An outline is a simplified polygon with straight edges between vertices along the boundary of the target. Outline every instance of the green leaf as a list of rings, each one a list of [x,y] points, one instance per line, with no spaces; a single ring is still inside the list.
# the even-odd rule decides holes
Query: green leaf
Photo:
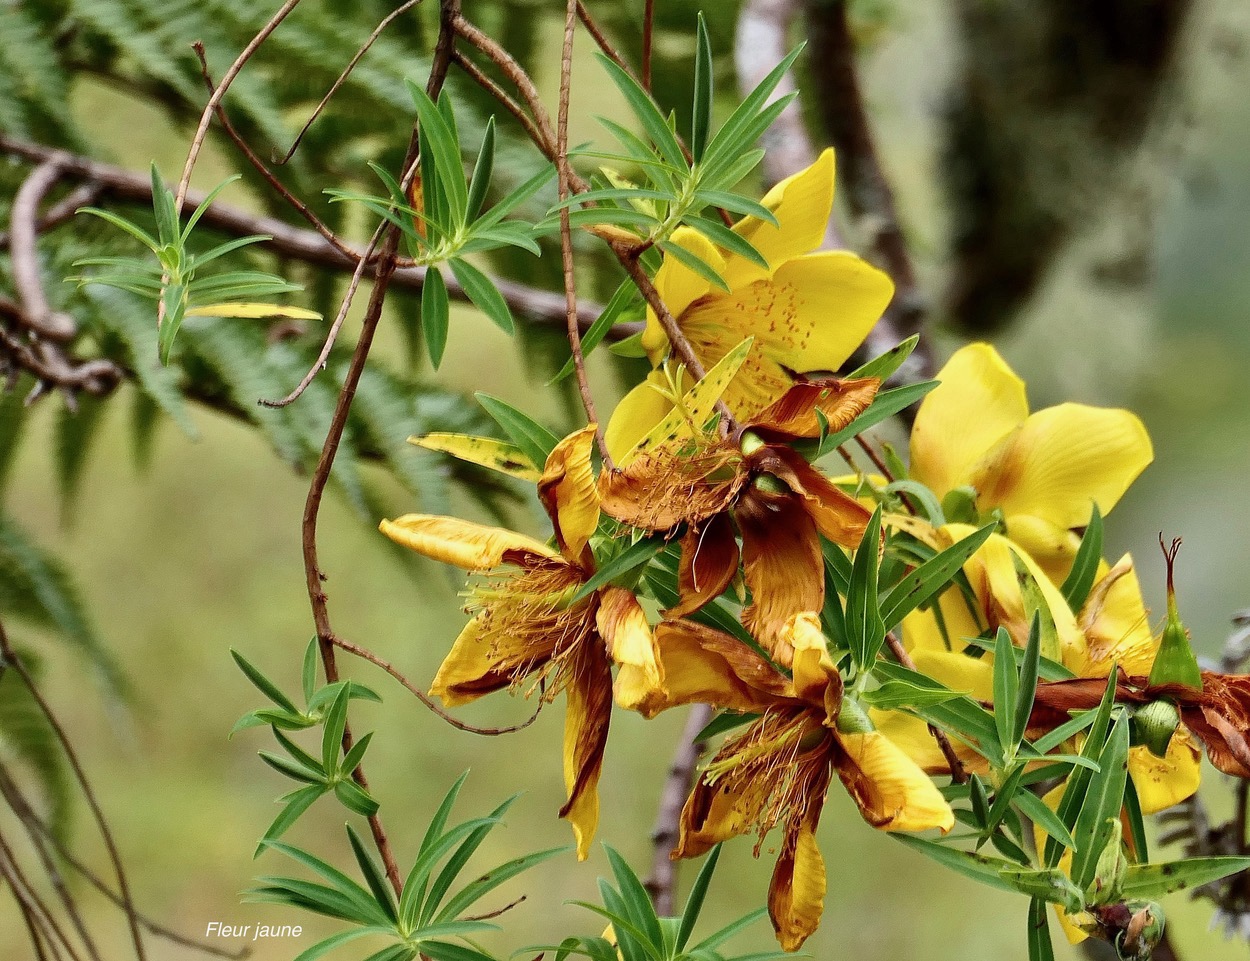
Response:
[[[891,837],[948,868],[958,873],[991,887],[1015,893],[1019,889],[1002,875],[1004,871],[1011,872],[1019,868],[1019,864],[999,858],[958,850],[921,837],[894,832]]]
[[[1027,937],[1029,961],[1054,961],[1053,945],[1051,940],[1046,902],[1035,897],[1030,903],[1027,921]]]
[[[431,875],[436,864],[465,838],[480,829],[498,824],[498,819],[488,818],[476,818],[456,825],[435,839],[428,847],[424,847],[414,862],[404,883],[400,903],[400,914],[405,927],[414,928],[421,914]]]
[[[165,314],[158,332],[158,356],[163,367],[168,365],[174,341],[185,315],[187,294],[184,284],[170,282],[162,291],[161,301],[165,309]]]
[[[623,314],[636,303],[638,296],[637,287],[628,279],[622,282],[599,315],[581,338],[581,343],[583,356],[588,356],[599,345],[610,330],[620,321]],[[571,354],[563,367],[547,384],[550,386],[570,376],[575,371],[575,360]]]
[[[1091,517],[1077,552],[1071,569],[1060,590],[1072,611],[1079,611],[1084,604],[1094,583],[1102,556],[1103,534],[1103,518],[1096,502],[1092,509]]]
[[[483,874],[452,897],[436,917],[438,921],[459,916],[482,897],[508,880],[557,855],[568,853],[570,847],[559,847],[536,852],[513,859]]]
[[[468,207],[468,196],[459,144],[455,133],[446,121],[444,114],[420,86],[409,80],[408,85],[416,106],[423,153],[432,152],[439,183],[445,192],[449,208],[449,220],[453,229],[462,227],[467,223]]]
[[[887,592],[881,603],[881,617],[886,629],[891,630],[901,623],[906,615],[928,601],[950,583],[954,576],[966,562],[985,542],[994,531],[996,525],[990,523],[937,554],[910,572]]]
[[[679,244],[662,241],[656,245],[662,250],[666,256],[670,256],[688,268],[701,277],[714,287],[726,293],[730,292],[728,284],[715,268],[704,260]]]
[[[665,117],[650,96],[634,78],[608,57],[598,53],[598,59],[611,80],[625,99],[647,135],[655,145],[664,161],[679,170],[686,168],[686,162],[680,144],[670,128]]]
[[[702,743],[722,734],[748,724],[757,719],[760,715],[752,713],[739,713],[731,711],[724,711],[714,716],[704,728],[700,730],[694,739],[695,743]]]
[[[181,235],[181,243],[185,244],[190,237],[194,228],[202,217],[209,209],[220,194],[229,186],[242,178],[242,174],[236,174],[225,179],[210,191],[192,213]]]
[[[398,918],[393,892],[383,872],[365,848],[355,830],[349,824],[346,828],[352,851],[377,905],[383,910],[390,921],[397,922]]]
[[[428,923],[452,884],[469,859],[497,824],[502,822],[503,816],[520,795],[514,795],[500,804],[489,816],[488,823],[481,826],[465,838],[451,855],[431,885],[427,894],[423,899],[423,908],[420,918],[422,924]]]
[[[893,680],[885,682],[875,689],[865,691],[861,699],[870,706],[882,710],[916,709],[944,703],[957,698],[967,696],[967,692],[960,692],[923,688],[905,681]]]
[[[1014,795],[1013,802],[1020,812],[1033,821],[1046,832],[1048,836],[1054,838],[1065,848],[1074,849],[1076,844],[1069,831],[1057,814],[1037,795],[1027,790],[1021,790]]]
[[[1040,615],[1036,614],[1032,617],[1029,635],[1022,662],[1019,666],[1019,686],[1014,706],[1014,716],[1011,735],[1012,746],[1019,745],[1024,738],[1033,708],[1039,676],[1041,627]],[[1013,671],[1017,669],[1013,652]],[[1004,703],[1003,710],[1008,708]]]
[[[559,442],[559,438],[515,407],[485,392],[477,392],[474,396],[491,417],[495,420],[512,441],[521,448],[535,465],[541,469]]]
[[[1250,857],[1223,857],[1193,858],[1158,864],[1134,864],[1128,866],[1126,879],[1122,888],[1122,896],[1126,899],[1151,900],[1167,894],[1198,887],[1250,869]]]
[[[697,16],[695,69],[694,73],[692,119],[691,152],[694,162],[698,163],[703,157],[707,144],[710,130],[712,106],[714,97],[714,79],[711,44],[702,12]]]
[[[445,282],[439,269],[432,265],[427,270],[422,287],[421,310],[422,328],[427,350],[432,365],[436,370],[441,362],[447,342],[450,316],[448,295]]]
[[[684,949],[692,933],[701,910],[720,855],[721,845],[717,844],[709,852],[694,882],[681,915],[681,920],[676,939],[676,946],[678,950]],[[702,17],[700,17],[700,28],[703,24]]]
[[[467,261],[460,258],[453,258],[448,262],[453,274],[472,303],[485,314],[497,326],[509,335],[515,334],[515,323],[510,309],[502,295],[491,280],[481,271]]]
[[[474,221],[481,212],[493,176],[496,136],[495,118],[491,116],[487,121],[482,143],[470,182],[467,205],[467,220]]]
[[[854,556],[845,613],[846,632],[851,653],[856,665],[862,670],[871,670],[887,632],[879,610],[878,575],[881,511],[879,506],[874,512]]]
[[[641,540],[627,548],[598,570],[594,575],[581,585],[571,600],[570,604],[575,604],[600,588],[648,563],[667,546],[665,539],[658,537],[649,537]]]
[[[341,946],[366,936],[393,933],[389,927],[381,926],[370,926],[350,930],[333,935],[318,942],[295,957],[294,961],[316,961],[337,948]]]
[[[547,165],[541,171],[519,186],[491,208],[484,216],[478,219],[474,225],[473,233],[477,234],[498,224],[509,214],[534,196],[557,175],[554,165]]]
[[[1149,846],[1145,830],[1143,814],[1138,793],[1131,776],[1126,782],[1125,793],[1124,813],[1127,818],[1130,836],[1132,843],[1131,860],[1135,862],[1145,862],[1149,860]]]
[[[294,715],[301,714],[293,702],[270,680],[247,660],[244,656],[234,649],[230,649],[230,654],[240,669],[257,689],[275,704]]]
[[[1094,712],[1082,753],[1086,759],[1097,762],[1106,742],[1114,703],[1116,685],[1108,682],[1098,709]],[[1077,768],[1072,771],[1056,812],[1064,824],[1074,827],[1092,775],[1092,771],[1082,768]],[[1046,868],[1057,865],[1063,847],[1055,838],[1049,838],[1045,844],[1043,861]],[[1115,677],[1114,666],[1110,676]]]
[[[368,732],[357,740],[343,758],[339,766],[339,773],[346,777],[351,775],[360,764],[367,750],[373,736],[373,732]]]
[[[323,784],[312,784],[283,796],[284,807],[268,828],[252,856],[257,857],[264,849],[267,843],[277,839],[318,799],[327,792],[328,787]]]
[[[348,691],[345,684],[339,691],[323,720],[324,728],[322,739],[322,754],[323,766],[328,773],[338,771],[338,761],[343,748],[343,739],[347,721]]]
[[[1019,892],[1049,902],[1061,905],[1068,911],[1073,912],[1081,910],[1084,904],[1082,893],[1059,868],[1041,869],[1014,867],[1002,871],[1001,876]]]
[[[1116,720],[1098,758],[1099,771],[1091,775],[1086,794],[1072,832],[1076,844],[1071,871],[1072,880],[1084,891],[1093,881],[1098,859],[1109,838],[1108,822],[1118,822],[1123,801],[1126,782],[1130,734],[1128,717],[1122,713]]]
[[[319,662],[319,647],[318,638],[314,635],[306,647],[302,665],[302,691],[306,703],[310,702],[315,692],[318,666]]]
[[[662,945],[662,936],[660,926],[649,896],[641,881],[628,864],[615,849],[605,843],[604,848],[607,854],[621,896],[629,910],[631,920],[644,931],[648,941],[653,945]]]
[[[920,340],[919,334],[914,334],[884,353],[862,365],[847,375],[847,379],[854,379],[875,377],[883,383],[899,369],[913,353]]]
[[[327,783],[324,773],[317,769],[308,767],[296,761],[261,750],[258,755],[263,761],[275,770],[284,775],[301,782],[323,786]]]
[[[783,59],[739,105],[716,134],[708,146],[703,158],[703,167],[712,170],[731,162],[751,146],[754,139],[750,135],[752,121],[760,115],[772,93],[798,57],[802,49],[802,44]]]
[[[332,865],[303,850],[279,841],[264,842],[264,847],[283,853],[305,867],[313,871],[329,883],[331,889],[340,894],[357,912],[363,923],[387,924],[389,920],[384,911],[364,888]]]
[[[687,215],[683,221],[700,232],[716,245],[766,270],[771,269],[767,259],[756,249],[752,243],[717,220],[695,215]]]
[[[766,908],[760,908],[727,925],[711,935],[687,952],[687,957],[694,957],[714,950],[751,925],[765,917],[767,913]]]

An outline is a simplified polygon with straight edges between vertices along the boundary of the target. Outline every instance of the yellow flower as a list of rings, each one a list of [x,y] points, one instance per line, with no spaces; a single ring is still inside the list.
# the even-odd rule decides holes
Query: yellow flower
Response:
[[[993,534],[963,568],[976,598],[971,606],[957,588],[946,591],[937,603],[946,629],[944,634],[933,610],[912,612],[904,621],[904,638],[918,669],[953,690],[966,692],[985,703],[993,702],[992,654],[975,659],[962,653],[967,640],[1006,628],[1017,645],[1024,646],[1037,601],[1026,598],[1016,569],[1019,562],[1038,584],[1040,597],[1055,625],[1058,649],[1049,653],[1078,678],[1106,678],[1114,662],[1130,676],[1148,675],[1160,642],[1151,632],[1136,575],[1128,555],[1113,567],[1105,566],[1080,613],[1073,615],[1062,596],[1027,554],[1003,536]],[[1172,738],[1165,758],[1155,757],[1145,745],[1130,749],[1129,769],[1144,813],[1155,813],[1187,799],[1199,786],[1201,750],[1183,725]],[[896,712],[871,712],[876,725],[927,771],[948,772],[948,765],[921,720]],[[945,547],[972,532],[972,527],[949,525],[933,535],[931,546]],[[974,766],[980,762],[970,749],[958,745],[960,756]]]
[[[847,547],[858,547],[870,515],[867,509],[828,480],[786,442],[819,433],[818,410],[833,431],[843,428],[870,404],[878,386],[876,379],[811,381],[792,386],[785,395],[743,427],[742,439],[681,438],[658,445],[599,476],[604,513],[636,528],[670,533],[684,525],[678,583],[680,601],[665,613],[669,618],[689,615],[719,596],[737,577],[740,567],[753,600],[742,612],[742,623],[779,664],[789,667],[792,651],[784,635],[787,624],[799,613],[821,611],[824,602],[825,576],[820,536]]]
[[[695,230],[680,227],[671,241],[712,266],[730,288],[727,293],[672,256],[666,256],[654,280],[658,292],[705,369],[710,368],[748,335],[756,337],[750,355],[724,397],[733,414],[748,418],[778,399],[793,382],[788,372],[836,371],[858,347],[890,301],[894,286],[886,275],[849,251],[819,251],[832,207],[834,184],[834,155],[827,149],[811,166],[776,185],[761,201],[776,217],[777,227],[750,215],[737,223],[733,231],[751,243],[768,263],[768,268],[718,248]],[[654,365],[670,352],[669,340],[654,313],[649,312],[642,342]],[[646,389],[629,401],[645,405]]]
[[[1071,531],[1088,523],[1094,503],[1107,514],[1153,457],[1151,442],[1139,418],[1127,411],[1066,403],[1030,414],[1024,384],[989,344],[972,344],[957,352],[938,375],[941,384],[922,401],[911,434],[911,476],[932,488],[939,498],[965,485],[975,491],[975,508],[982,515],[1001,510],[1009,537],[1027,550],[1057,583],[1065,577],[1079,540]]]
[[[562,440],[550,455],[538,484],[539,494],[551,518],[559,551],[522,534],[448,517],[413,514],[382,522],[379,529],[393,540],[424,555],[486,576],[469,593],[474,614],[440,667],[430,691],[450,707],[466,703],[491,692],[528,682],[548,701],[565,692],[564,776],[568,800],[559,814],[571,822],[580,859],[586,858],[598,822],[598,783],[608,731],[613,690],[611,661],[621,664],[615,694],[627,706],[662,681],[654,637],[635,595],[618,587],[605,587],[574,603],[572,599],[595,571],[589,542],[599,520],[599,501],[590,459],[596,428],[592,425]]]
[[[789,679],[738,639],[686,620],[662,622],[656,629],[666,680],[665,688],[638,706],[647,717],[672,706],[704,701],[722,708],[761,715],[738,734],[730,737],[706,766],[683,809],[676,857],[694,857],[727,838],[755,832],[761,841],[772,828],[782,826],[783,835],[767,901],[778,940],[786,951],[796,950],[819,926],[826,886],[825,866],[814,836],[827,792],[835,772],[870,825],[889,831],[951,830],[954,813],[933,782],[901,751],[877,730],[849,733],[837,729],[842,707],[842,680],[828,654],[816,615],[800,614],[788,624],[788,642],[794,648],[793,675]]]

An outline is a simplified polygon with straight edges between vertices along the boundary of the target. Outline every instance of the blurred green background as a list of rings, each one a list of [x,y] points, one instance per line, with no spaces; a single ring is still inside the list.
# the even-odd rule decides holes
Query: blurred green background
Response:
[[[78,498],[63,511],[48,443],[56,399],[44,401],[19,456],[6,508],[39,542],[65,559],[135,690],[135,704],[121,707],[70,657],[51,658],[50,694],[71,731],[119,840],[142,911],[190,935],[204,935],[206,923],[304,923],[304,938],[253,944],[256,959],[287,959],[336,926],[238,900],[253,874],[287,870],[273,854],[253,863],[252,850],[288,785],[255,758],[268,737],[254,730],[227,740],[231,725],[259,700],[228,657],[233,647],[293,689],[311,628],[298,546],[305,482],[279,461],[253,430],[198,409],[199,443],[166,428],[148,469],[131,462],[124,403],[108,405],[105,441],[95,446]],[[1234,611],[1250,605],[1250,402],[1244,379],[1250,364],[1250,106],[1249,18],[1240,2],[1211,0],[1192,12],[1181,69],[1167,81],[1172,111],[1118,183],[1104,185],[1013,323],[994,340],[1029,383],[1034,409],[1068,399],[1134,408],[1155,441],[1156,461],[1109,518],[1109,554],[1132,550],[1156,611],[1164,602],[1157,532],[1186,538],[1177,576],[1181,607],[1201,654],[1217,655]],[[516,790],[525,793],[485,850],[482,865],[570,840],[560,820],[559,704],[527,730],[495,741],[446,727],[381,673],[344,660],[343,667],[385,695],[385,705],[361,705],[352,717],[356,731],[377,730],[368,770],[401,859],[412,852],[439,797],[462,770],[472,769],[459,813],[476,817]],[[1002,958],[1024,956],[1024,902],[949,875],[864,826],[840,791],[832,791],[820,838],[830,871],[825,921],[804,952],[824,959]],[[925,0],[859,6],[871,34],[863,57],[864,81],[878,142],[926,288],[936,296],[950,278],[946,238],[954,216],[942,191],[944,91],[957,73],[956,4]],[[335,498],[323,512],[321,550],[336,631],[377,651],[418,682],[429,680],[461,623],[458,574],[399,561],[370,524]],[[618,712],[606,762],[600,835],[645,873],[654,807],[682,717],[644,721]],[[561,428],[572,424],[567,399],[542,386],[549,375],[478,315],[458,309],[439,382],[454,389],[491,391]],[[188,132],[134,95],[80,78],[69,101],[99,154],[141,171],[153,156],[171,178],[181,165]],[[495,944],[505,951],[600,927],[595,917],[564,902],[594,896],[594,879],[607,868],[599,852],[587,865],[560,858],[503,888],[490,907],[524,894]],[[726,921],[762,903],[772,862],[767,844],[757,863],[745,838],[726,850],[706,922]],[[1166,905],[1184,958],[1244,958],[1247,948],[1206,932],[1210,906],[1175,897]],[[579,49],[573,141],[600,136],[591,115],[616,109],[583,44]],[[323,799],[293,831],[290,839],[342,863],[348,858],[339,809]],[[493,724],[523,719],[531,706],[497,696],[463,711],[466,721]],[[548,4],[505,6],[505,17],[539,17],[539,50],[555,50],[559,29]],[[25,935],[6,899],[0,897],[0,957],[26,957]],[[1151,268],[1142,283],[1107,282],[1105,266],[1143,250]],[[591,364],[605,406],[621,390],[621,374],[605,354]],[[73,836],[94,865],[105,864],[89,819],[79,810]],[[122,937],[115,911],[84,892],[92,921]],[[232,166],[229,154],[215,148],[199,170],[206,186]],[[396,359],[405,349],[393,327],[384,331],[375,356]],[[931,335],[943,355],[962,341],[956,328],[938,324]],[[193,957],[192,951],[152,941],[153,958]],[[552,94],[554,56],[535,63],[545,93]],[[764,949],[772,942],[765,920],[741,944]],[[1225,786],[1208,770],[1207,794],[1222,812]],[[521,509],[517,522],[539,529],[533,509]],[[666,37],[680,61],[682,38]]]

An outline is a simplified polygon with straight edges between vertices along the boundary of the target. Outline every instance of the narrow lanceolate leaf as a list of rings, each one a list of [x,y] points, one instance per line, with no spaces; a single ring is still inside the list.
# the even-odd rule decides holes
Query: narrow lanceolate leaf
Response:
[[[427,271],[422,288],[421,308],[422,330],[425,338],[427,351],[433,366],[436,370],[441,363],[447,340],[450,316],[448,295],[445,283],[440,271],[432,265]]]
[[[537,482],[542,472],[519,446],[494,438],[436,432],[419,437],[409,438],[410,442],[425,449],[451,455],[461,460],[523,480]]]
[[[257,847],[253,856],[257,858],[265,848],[267,842],[277,839],[319,798],[329,789],[323,784],[312,784],[283,796],[284,807],[269,827]]]
[[[1128,718],[1122,714],[1115,722],[1098,760],[1100,770],[1091,776],[1085,799],[1072,832],[1076,844],[1071,871],[1073,881],[1082,889],[1087,888],[1093,880],[1099,857],[1112,835],[1112,829],[1118,826],[1125,788],[1130,735]]]
[[[929,857],[943,866],[989,886],[1014,893],[1019,889],[1002,875],[1004,870],[1010,872],[1018,869],[1019,865],[1005,859],[958,850],[917,836],[894,832],[893,838]]]
[[[692,933],[695,924],[702,909],[703,903],[720,855],[721,845],[718,844],[710,851],[693,884],[681,916],[681,921],[676,940],[678,950],[684,949]],[[703,29],[703,20],[700,16],[700,28]]]
[[[714,76],[712,66],[712,49],[703,15],[700,13],[697,20],[696,49],[692,116],[691,153],[696,164],[702,159],[709,137],[712,105],[714,97]]]
[[[419,919],[422,925],[430,923],[433,914],[467,862],[496,825],[502,822],[502,818],[520,795],[514,795],[497,806],[488,817],[488,822],[469,834],[447,859],[442,868],[432,882],[422,900],[423,906]],[[439,920],[455,919],[456,915],[449,915]]]
[[[854,557],[848,595],[846,599],[845,626],[850,650],[855,663],[862,669],[870,669],[884,641],[886,629],[880,613],[878,591],[878,576],[881,512],[879,506],[873,513]]]
[[[1011,738],[1013,746],[1018,744],[1023,740],[1032,711],[1038,682],[1040,661],[1041,625],[1039,614],[1035,614],[1031,622],[1030,632],[1023,659],[1019,666],[1019,684],[1014,705],[1014,714]],[[1004,704],[1004,711],[1010,705]]]
[[[348,688],[344,684],[324,717],[324,729],[322,739],[322,760],[324,768],[327,772],[335,771],[342,747],[343,737],[347,722]]]
[[[602,567],[578,589],[569,603],[576,603],[600,588],[648,563],[666,547],[666,541],[660,537],[651,537],[639,541],[622,552]]]
[[[468,208],[468,190],[465,180],[458,141],[454,130],[448,125],[445,115],[420,86],[409,81],[409,87],[417,109],[423,153],[432,152],[435,167],[440,184],[445,192],[450,214],[449,220],[454,228],[465,225]]]
[[[701,429],[707,422],[725,391],[744,362],[754,341],[754,337],[748,337],[740,343],[707,372],[705,376],[683,395],[680,407],[671,411],[635,445],[621,461],[627,461],[633,457],[689,435],[692,429]]]
[[[470,263],[460,258],[453,258],[448,262],[454,276],[471,302],[480,310],[497,326],[506,333],[510,335],[515,332],[515,323],[510,309],[500,292],[486,275]]]
[[[529,458],[537,466],[545,465],[547,459],[560,440],[550,431],[510,404],[484,392],[478,392],[474,395],[481,405],[511,439]]]
[[[1029,961],[1054,961],[1054,953],[1049,928],[1049,922],[1046,901],[1035,897],[1030,904],[1027,921],[1027,934]]]
[[[1059,868],[1039,869],[1014,867],[1001,872],[1003,879],[1013,886],[1017,891],[1048,902],[1058,904],[1070,911],[1079,911],[1084,903],[1082,893]]]
[[[875,377],[883,383],[899,369],[913,353],[919,342],[919,335],[917,334],[906,339],[890,350],[864,364],[848,375],[848,379]]]
[[[1094,504],[1090,520],[1082,539],[1071,569],[1061,588],[1061,592],[1072,611],[1079,611],[1084,604],[1095,581],[1099,564],[1102,556],[1103,534],[1103,521],[1098,505]]]
[[[663,115],[650,96],[635,79],[608,57],[599,54],[599,60],[611,80],[624,97],[648,137],[654,144],[665,162],[679,169],[687,167],[680,144]]]
[[[275,704],[292,714],[300,713],[293,702],[271,681],[242,655],[231,648],[230,654],[240,669],[256,688]]]
[[[1081,756],[1097,764],[1106,743],[1114,705],[1115,685],[1108,683],[1103,698],[1093,716]],[[1070,828],[1074,827],[1087,794],[1087,789],[1094,772],[1082,767],[1075,767],[1069,777],[1066,788],[1057,808],[1057,813],[1061,821]],[[1058,840],[1052,837],[1047,839],[1043,854],[1043,862],[1046,867],[1053,867],[1058,863],[1063,847]],[[1115,677],[1114,666],[1110,676]]]
[[[914,569],[889,590],[881,602],[881,617],[887,630],[891,630],[899,624],[908,613],[925,603],[948,585],[956,573],[993,533],[995,525],[989,524],[937,554],[932,558]]]
[[[350,825],[346,828],[353,853],[375,901],[393,923],[398,920],[393,892],[382,870],[367,851],[355,830]]]
[[[1250,869],[1250,857],[1231,857],[1194,858],[1159,864],[1141,864],[1129,865],[1122,887],[1122,894],[1125,899],[1138,899],[1149,900],[1182,890],[1189,890]]]
[[[602,342],[608,331],[620,321],[626,310],[636,302],[638,296],[636,286],[628,278],[617,289],[600,314],[582,336],[581,343],[583,356],[587,356]],[[556,383],[571,375],[575,369],[575,359],[571,355],[557,375],[548,382],[548,386]]]
[[[481,146],[470,183],[467,206],[467,217],[470,222],[476,219],[481,212],[491,181],[494,167],[496,132],[494,116],[490,116],[487,122]]]

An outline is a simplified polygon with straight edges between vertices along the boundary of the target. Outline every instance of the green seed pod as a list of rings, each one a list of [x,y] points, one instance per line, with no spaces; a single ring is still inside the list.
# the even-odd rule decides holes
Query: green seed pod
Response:
[[[944,497],[941,504],[944,515],[948,522],[975,524],[979,516],[979,512],[976,503],[977,493],[975,489],[969,486],[962,486],[951,490]]]
[[[759,490],[766,493],[779,494],[786,494],[790,493],[790,489],[786,484],[773,474],[767,473],[761,473],[754,478],[753,485]]]
[[[1180,540],[1174,540],[1170,548],[1164,548],[1167,564],[1168,614],[1161,641],[1149,678],[1149,685],[1179,684],[1201,691],[1203,686],[1200,668],[1190,645],[1188,632],[1181,621],[1176,602],[1173,576],[1175,559],[1180,546]]]
[[[749,456],[765,446],[765,442],[756,434],[750,431],[746,431],[742,434],[740,445],[743,454]]]
[[[1153,755],[1160,758],[1165,757],[1172,737],[1180,723],[1180,714],[1178,708],[1170,701],[1161,699],[1145,705],[1138,709],[1131,720],[1132,744],[1137,745],[1146,745]]]
[[[843,699],[837,720],[837,731],[847,734],[860,733],[867,733],[875,730],[875,726],[867,713],[857,700],[849,697]]]

